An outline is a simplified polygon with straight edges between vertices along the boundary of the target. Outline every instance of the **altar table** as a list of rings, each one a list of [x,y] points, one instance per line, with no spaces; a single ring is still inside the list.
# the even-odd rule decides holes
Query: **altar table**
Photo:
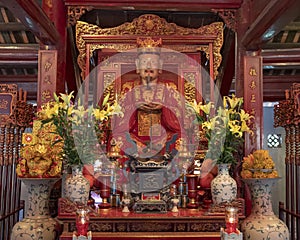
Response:
[[[90,219],[89,230],[92,231],[93,240],[118,239],[128,240],[131,239],[143,239],[147,240],[154,239],[164,240],[165,239],[174,239],[178,240],[187,239],[220,239],[220,229],[225,227],[225,218],[224,213],[212,213],[208,210],[200,209],[191,209],[179,208],[179,212],[175,213],[169,211],[165,213],[154,213],[150,212],[140,213],[131,212],[127,213],[123,213],[121,208],[111,208],[109,209],[93,210],[90,214]],[[63,223],[63,232],[59,240],[67,240],[72,239],[73,232],[76,231],[75,218],[75,214],[77,206],[65,199],[59,199],[58,219]],[[241,212],[240,219],[244,219],[244,212]]]
[[[212,232],[204,233],[184,233],[180,232],[174,233],[123,233],[101,233],[97,232],[99,233],[92,233],[92,240],[130,240],[134,239],[139,240],[168,240],[172,239],[179,240],[191,239],[198,240],[221,240],[220,233],[210,233]],[[72,233],[64,233],[60,236],[60,240],[72,240]]]

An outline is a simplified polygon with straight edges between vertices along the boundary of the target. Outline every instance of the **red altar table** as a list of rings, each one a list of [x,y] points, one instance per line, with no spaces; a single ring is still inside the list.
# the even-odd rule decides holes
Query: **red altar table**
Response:
[[[168,239],[174,239],[178,240],[185,239],[220,239],[220,229],[225,227],[225,220],[224,213],[212,212],[208,210],[196,209],[186,209],[180,208],[178,213],[174,213],[170,211],[163,213],[134,213],[136,212],[123,213],[121,208],[111,208],[109,209],[93,210],[90,214],[90,219],[89,230],[92,231],[93,240],[99,240],[112,239],[116,240],[121,239],[125,240],[134,239],[146,239],[144,240],[157,239],[161,240]],[[58,219],[63,223],[63,232],[59,239],[66,240],[72,239],[73,232],[76,231],[75,219],[76,205],[65,199],[59,199]],[[244,212],[240,211],[240,219],[244,219]]]
[[[143,240],[168,240],[172,239],[179,240],[191,239],[204,240],[220,240],[220,233],[185,233],[179,232],[181,233],[124,233],[93,233],[92,235],[92,239],[95,240],[130,240],[134,239]],[[60,236],[60,240],[72,240],[72,234],[70,233],[64,233]]]

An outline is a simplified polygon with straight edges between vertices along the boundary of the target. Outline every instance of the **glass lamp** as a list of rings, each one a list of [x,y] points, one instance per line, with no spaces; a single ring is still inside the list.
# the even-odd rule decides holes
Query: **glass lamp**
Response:
[[[80,236],[87,236],[89,224],[89,210],[85,209],[78,209],[76,212],[76,223],[77,235]]]
[[[225,217],[226,227],[225,232],[229,233],[227,234],[233,233],[237,233],[238,221],[238,208],[230,206],[225,208]]]

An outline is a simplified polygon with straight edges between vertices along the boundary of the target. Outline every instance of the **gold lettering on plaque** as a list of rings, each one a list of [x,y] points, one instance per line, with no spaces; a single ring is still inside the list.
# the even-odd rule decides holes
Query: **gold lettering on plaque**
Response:
[[[48,60],[45,64],[44,66],[45,72],[48,72],[52,66],[52,63]]]
[[[45,101],[46,101],[46,100],[51,98],[51,95],[49,90],[46,90],[42,92],[42,100]]]
[[[44,81],[45,83],[50,84],[51,84],[50,76],[48,74],[46,77],[45,75]]]
[[[250,87],[253,91],[256,87],[256,84],[254,80],[252,80],[250,84]]]
[[[255,116],[256,112],[254,108],[252,108],[251,111],[251,115]]]
[[[254,103],[256,102],[256,99],[255,94],[252,94],[251,97],[251,102]]]
[[[257,76],[256,69],[253,67],[251,67],[249,72],[250,76]]]

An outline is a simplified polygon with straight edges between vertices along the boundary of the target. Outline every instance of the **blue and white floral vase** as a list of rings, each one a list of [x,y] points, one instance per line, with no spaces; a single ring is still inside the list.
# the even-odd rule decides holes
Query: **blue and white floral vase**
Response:
[[[80,203],[86,205],[89,199],[90,193],[90,182],[84,177],[82,172],[83,166],[79,165],[76,165],[72,166],[72,176],[67,179],[66,178],[64,189],[64,196],[72,202],[77,203],[75,202]]]
[[[280,178],[254,178],[252,179],[242,179],[247,183],[249,187],[251,192],[252,202],[252,207],[251,214],[242,222],[241,227],[244,236],[244,240],[262,239],[269,240],[289,240],[289,231],[285,223],[278,218],[273,212],[271,198],[272,188],[275,184]]]
[[[229,172],[230,164],[218,164],[218,175],[212,180],[211,185],[211,190],[212,200],[214,205],[219,205],[223,203],[229,203],[236,199],[237,195],[237,184],[235,180],[230,176]]]
[[[59,179],[49,178],[21,178],[21,180],[24,184],[27,190],[26,194],[25,207],[25,217],[20,221],[15,224],[12,230],[11,236],[11,240],[53,240],[57,239],[61,233],[61,228],[59,222],[50,216],[49,207],[49,198],[51,190],[54,184]]]

